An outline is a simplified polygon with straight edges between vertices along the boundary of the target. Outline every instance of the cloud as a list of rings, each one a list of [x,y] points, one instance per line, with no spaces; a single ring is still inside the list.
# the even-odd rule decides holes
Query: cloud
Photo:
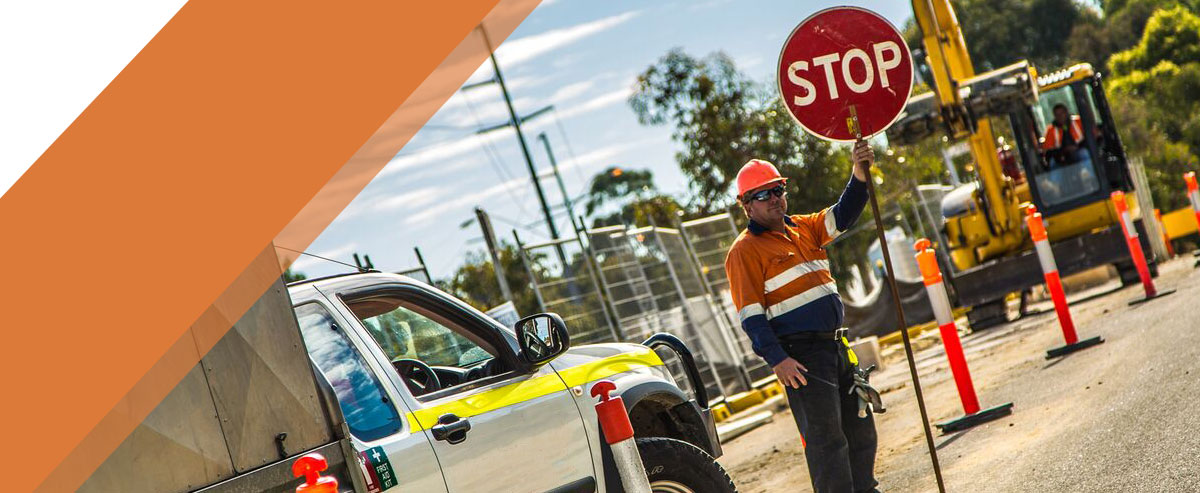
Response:
[[[335,248],[316,253],[314,255],[330,259],[342,261],[349,263],[353,261],[349,257],[358,247],[357,243],[352,242]],[[328,261],[308,255],[301,255],[290,267],[293,272],[302,272],[317,265],[330,263]]]
[[[590,80],[586,80],[579,82],[569,84],[558,89],[550,98],[554,103],[558,104],[587,92],[595,83]]]
[[[600,95],[586,100],[579,104],[563,107],[559,114],[559,118],[564,120],[594,111],[611,105],[625,102],[631,94],[632,88],[623,88]]]
[[[437,186],[429,186],[397,194],[393,193],[377,194],[367,198],[360,198],[355,200],[338,216],[337,220],[342,221],[368,213],[378,214],[405,208],[418,208],[429,204],[435,201],[448,191],[447,187]]]
[[[503,68],[508,68],[539,56],[553,50],[615,27],[630,20],[638,15],[639,11],[632,11],[577,25],[554,30],[509,41],[502,44],[497,51],[497,58]]]
[[[424,208],[417,212],[406,217],[405,224],[409,226],[423,224],[455,211],[465,210],[480,204],[484,201],[502,193],[522,187],[529,184],[529,178],[522,177],[509,180],[470,194],[459,195],[452,200],[442,201],[433,206]]]

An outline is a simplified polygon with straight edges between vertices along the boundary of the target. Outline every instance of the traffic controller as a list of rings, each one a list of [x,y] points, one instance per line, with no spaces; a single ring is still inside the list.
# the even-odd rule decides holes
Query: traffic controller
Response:
[[[1027,210],[1027,224],[1044,276],[1046,288],[1050,295],[1064,336],[1065,345],[1048,350],[1046,359],[1062,356],[1078,350],[1097,345],[1105,341],[1099,336],[1079,341],[1073,322],[1060,277],[1049,241],[1041,213],[1037,211],[1035,207],[1031,206]]]
[[[1130,301],[1128,305],[1136,305],[1155,298],[1168,295],[1176,290],[1170,290],[1159,292],[1155,286],[1147,265],[1146,258],[1143,252],[1138,232],[1134,226],[1126,201],[1124,192],[1118,190],[1111,193],[1111,198],[1116,211],[1120,219],[1120,223],[1125,236],[1129,251],[1145,291],[1145,296]]]
[[[944,433],[952,433],[1009,415],[1012,411],[1013,403],[1007,403],[981,411],[952,313],[950,303],[930,240],[922,238],[915,243],[917,261],[939,329],[945,351],[958,391],[963,408],[964,416],[942,423],[934,424]]]
[[[650,485],[634,439],[634,434],[630,419],[621,397],[610,397],[609,393],[616,389],[616,384],[607,380],[602,380],[591,386],[590,395],[600,399],[596,406],[597,415],[606,441],[609,445],[625,492],[636,493],[651,493]]]

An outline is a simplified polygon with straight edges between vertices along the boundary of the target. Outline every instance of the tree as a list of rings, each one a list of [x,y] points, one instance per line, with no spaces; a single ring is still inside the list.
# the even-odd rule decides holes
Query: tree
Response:
[[[676,159],[691,188],[693,198],[686,206],[701,215],[723,210],[734,202],[733,192],[736,175],[743,164],[753,158],[764,159],[773,163],[795,184],[802,184],[804,193],[792,198],[797,210],[820,209],[837,199],[850,170],[848,150],[806,134],[794,123],[771,86],[756,83],[738,71],[728,56],[717,52],[699,60],[675,48],[639,76],[629,102],[642,125],[674,125],[673,139],[682,144],[683,149],[676,154]]]
[[[482,311],[503,303],[504,299],[497,281],[490,256],[484,250],[468,253],[466,260],[449,280],[448,287],[456,296]],[[512,291],[515,306],[520,314],[527,315],[539,312],[536,296],[530,288],[530,279],[515,245],[501,241],[498,254],[503,271]]]
[[[294,271],[289,267],[283,274],[284,282],[288,283],[305,280],[307,278],[306,274],[298,271]]]
[[[585,213],[590,216],[604,205],[616,202],[623,202],[630,198],[642,198],[652,193],[654,188],[652,171],[646,170],[628,170],[618,167],[610,167],[593,176],[585,204]]]

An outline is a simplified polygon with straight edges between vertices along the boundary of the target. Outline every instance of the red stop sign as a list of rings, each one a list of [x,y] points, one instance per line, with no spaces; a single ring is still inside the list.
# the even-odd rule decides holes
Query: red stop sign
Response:
[[[781,52],[778,67],[779,90],[790,113],[805,130],[819,137],[836,141],[853,141],[857,137],[848,121],[855,111],[864,138],[883,131],[899,117],[907,101],[913,82],[913,67],[911,55],[901,35],[886,19],[871,11],[855,7],[834,7],[816,13],[801,22],[787,39]]]

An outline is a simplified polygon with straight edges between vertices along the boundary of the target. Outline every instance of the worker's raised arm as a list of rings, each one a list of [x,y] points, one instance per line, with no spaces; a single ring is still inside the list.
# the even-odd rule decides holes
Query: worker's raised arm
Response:
[[[765,360],[773,368],[788,357],[768,322],[766,314],[764,270],[759,259],[735,246],[726,257],[725,266],[733,302],[738,312],[742,327],[750,339],[754,352]]]
[[[874,160],[874,152],[865,141],[861,141],[855,145],[853,157],[854,162],[852,175],[837,202],[830,207],[816,214],[810,215],[810,224],[820,245],[824,245],[835,239],[850,228],[855,223],[865,207],[868,199],[868,192],[866,180],[871,176],[869,170]]]

